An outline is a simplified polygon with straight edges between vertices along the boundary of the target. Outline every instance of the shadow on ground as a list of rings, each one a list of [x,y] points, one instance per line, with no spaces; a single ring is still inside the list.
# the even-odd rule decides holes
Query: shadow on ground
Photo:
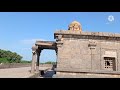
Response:
[[[55,67],[56,69],[56,65],[53,65],[51,69],[47,71],[48,72],[42,71],[40,72],[42,76],[40,77],[45,78],[54,78],[52,77],[56,74]]]

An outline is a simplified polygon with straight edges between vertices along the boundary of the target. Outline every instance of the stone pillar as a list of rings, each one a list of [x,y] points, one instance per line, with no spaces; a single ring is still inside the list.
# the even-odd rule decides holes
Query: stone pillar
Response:
[[[59,54],[57,53],[59,53],[61,48],[63,44],[62,39],[62,35],[57,35],[56,41],[57,47],[56,51],[57,57],[57,62],[59,58]]]
[[[62,35],[57,35],[56,38],[56,43],[57,47],[56,51],[57,57],[57,68],[59,68],[61,64],[60,61],[61,63],[60,56],[61,58],[60,53],[62,52],[63,40],[62,42],[63,38],[62,40]]]
[[[31,69],[31,73],[34,73],[35,71],[35,67],[36,55],[36,51],[32,51],[32,64]]]
[[[97,69],[96,68],[95,64],[96,65],[94,62],[97,60],[95,60],[95,56],[93,56],[97,53],[95,53],[96,49],[96,42],[94,40],[90,40],[88,46],[90,48],[91,52],[91,70]],[[99,57],[98,56],[98,58],[99,58]]]
[[[35,73],[35,63],[37,58],[36,57],[36,53],[37,55],[36,51],[38,47],[37,46],[33,46],[32,49],[32,64],[31,69],[31,73]]]
[[[37,57],[36,68],[36,72],[39,72],[39,61],[41,50],[38,49],[37,52]]]
[[[56,62],[57,62],[58,50],[59,49],[55,49],[56,55]]]

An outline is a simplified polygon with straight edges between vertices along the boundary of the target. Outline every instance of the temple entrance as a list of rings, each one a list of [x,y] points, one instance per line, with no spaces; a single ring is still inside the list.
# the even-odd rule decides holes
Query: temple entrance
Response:
[[[52,64],[56,63],[56,54],[55,50],[43,49],[45,50],[42,50],[40,57],[40,64],[45,64],[43,63],[47,64],[51,64],[54,63]]]
[[[40,64],[52,65],[52,69],[53,71],[56,67],[57,60],[55,59],[57,59],[56,52],[55,50],[49,50],[46,49],[42,50],[40,57]]]
[[[31,73],[39,72],[39,65],[41,60],[39,60],[43,58],[42,57],[45,57],[47,62],[50,56],[51,58],[51,55],[52,55],[56,56],[54,55],[58,55],[57,54],[56,42],[52,41],[36,41],[35,46],[32,47],[32,62]],[[45,49],[54,51],[54,54],[53,53],[53,51],[50,55],[50,53],[46,52],[46,54],[44,54],[43,50],[45,50]],[[52,69],[54,69],[56,65],[53,65]],[[41,57],[41,53],[43,52],[44,55]],[[43,62],[45,62],[44,60]]]
[[[55,67],[56,69],[56,54],[55,50],[43,49],[39,58],[40,58],[39,65],[40,63],[40,67],[39,67],[41,70],[41,67],[50,68],[45,71],[43,70],[41,71],[40,69],[40,73],[41,77],[46,78],[50,78],[54,77],[52,76],[56,74]]]

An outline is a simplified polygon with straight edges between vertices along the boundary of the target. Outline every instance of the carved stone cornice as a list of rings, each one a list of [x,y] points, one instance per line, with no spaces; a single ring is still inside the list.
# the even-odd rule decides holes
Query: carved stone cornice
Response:
[[[71,38],[76,39],[91,39],[104,40],[113,40],[120,41],[120,33],[114,33],[100,32],[82,32],[78,31],[64,30],[58,30],[60,31],[56,31],[54,34],[55,39],[56,39],[58,35],[62,35],[63,40],[64,39],[68,38],[67,39]]]

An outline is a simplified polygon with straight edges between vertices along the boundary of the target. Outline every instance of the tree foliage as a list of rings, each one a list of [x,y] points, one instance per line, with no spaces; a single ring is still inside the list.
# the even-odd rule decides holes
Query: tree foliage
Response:
[[[21,60],[21,63],[31,63],[31,61],[23,60]]]
[[[56,64],[56,62],[48,61],[49,62],[45,62],[45,64]]]
[[[19,55],[15,52],[14,52],[3,50],[0,49],[0,56],[1,60],[0,58],[0,63],[3,62],[7,62],[11,63],[15,62],[16,63],[20,63],[20,62],[22,58],[23,57]]]

